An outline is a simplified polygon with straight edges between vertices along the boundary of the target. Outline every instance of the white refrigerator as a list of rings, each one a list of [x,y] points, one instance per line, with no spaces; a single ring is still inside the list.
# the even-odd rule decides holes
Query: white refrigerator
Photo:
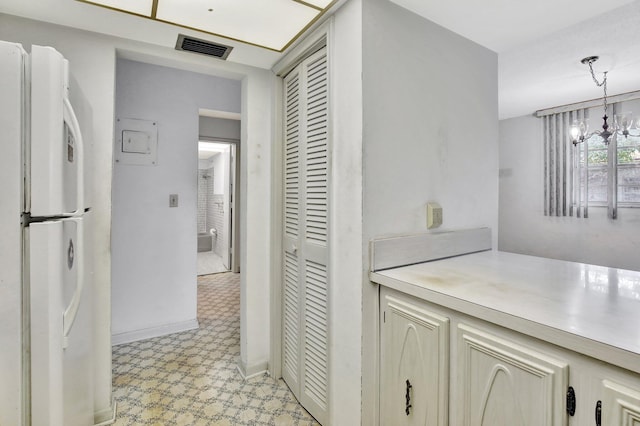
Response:
[[[65,426],[93,424],[92,312],[91,267],[86,242],[91,233],[91,211],[85,192],[85,150],[78,120],[69,100],[75,95],[69,89],[69,63],[52,47],[32,46],[30,55],[18,44],[0,41],[0,404],[0,426],[36,425]]]

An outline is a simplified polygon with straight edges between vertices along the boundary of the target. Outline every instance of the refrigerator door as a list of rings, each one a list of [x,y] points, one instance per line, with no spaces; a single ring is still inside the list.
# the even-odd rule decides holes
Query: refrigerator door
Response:
[[[0,42],[0,78],[2,94],[0,98],[0,128],[2,132],[2,151],[0,158],[0,328],[0,425],[21,425],[24,419],[23,410],[26,405],[22,398],[28,393],[25,387],[27,381],[23,374],[23,328],[22,308],[23,303],[22,282],[22,241],[21,214],[23,206],[22,179],[22,145],[25,135],[25,124],[23,120],[23,103],[25,95],[24,77],[26,53],[19,44]]]
[[[82,137],[76,117],[68,98],[68,62],[52,47],[32,46],[30,71],[31,85],[31,135],[29,168],[26,173],[30,187],[30,196],[27,201],[27,209],[33,217],[44,217],[81,214],[84,210],[83,193],[83,179],[79,178],[83,173],[83,152]]]
[[[93,389],[91,355],[92,345],[90,305],[90,295],[85,282],[87,277],[82,264],[85,258],[82,242],[83,217],[34,223],[26,229],[29,251],[29,261],[31,340],[31,415],[32,425],[68,426],[93,424]],[[66,337],[64,315],[74,303],[75,298],[80,302]]]

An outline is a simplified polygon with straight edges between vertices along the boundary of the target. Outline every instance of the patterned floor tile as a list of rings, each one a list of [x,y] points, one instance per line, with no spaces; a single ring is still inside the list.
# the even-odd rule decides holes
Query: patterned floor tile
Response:
[[[118,413],[115,425],[119,426],[132,425],[281,425],[294,426],[319,425],[297,402],[283,381],[274,382],[267,374],[243,381],[237,370],[236,361],[239,355],[239,274],[223,273],[198,277],[198,313],[199,329],[113,347],[113,376],[114,394],[118,404]]]

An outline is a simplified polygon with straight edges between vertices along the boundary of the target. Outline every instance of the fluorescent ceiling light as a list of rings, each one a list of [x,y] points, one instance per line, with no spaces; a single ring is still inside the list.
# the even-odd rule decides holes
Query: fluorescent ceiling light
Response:
[[[227,144],[214,143],[210,142],[199,141],[198,146],[198,151],[209,152],[225,152],[229,149],[229,145]]]
[[[332,0],[295,0],[293,1],[298,1],[302,3],[306,3],[312,5],[321,9],[325,8],[331,4]]]
[[[316,19],[333,4],[335,0],[77,0],[83,2],[140,15],[156,20],[196,30],[277,51],[282,51]]]
[[[319,10],[291,0],[174,0],[159,0],[156,19],[179,24],[186,27],[193,28],[235,39],[276,50],[282,49],[311,21],[319,14]]]
[[[152,17],[153,0],[81,0],[87,3],[90,3],[132,13]]]

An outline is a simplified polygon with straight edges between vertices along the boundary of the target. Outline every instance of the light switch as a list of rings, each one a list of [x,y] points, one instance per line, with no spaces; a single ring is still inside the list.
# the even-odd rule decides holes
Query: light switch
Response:
[[[170,194],[169,197],[169,207],[178,207],[178,194]]]
[[[146,132],[127,130],[122,130],[122,152],[127,153],[131,153],[148,154],[150,151],[150,136]]]
[[[437,203],[427,203],[427,228],[429,229],[436,228],[442,225],[443,219],[443,214],[442,207]]]

